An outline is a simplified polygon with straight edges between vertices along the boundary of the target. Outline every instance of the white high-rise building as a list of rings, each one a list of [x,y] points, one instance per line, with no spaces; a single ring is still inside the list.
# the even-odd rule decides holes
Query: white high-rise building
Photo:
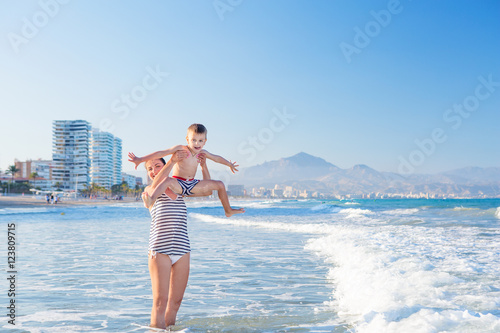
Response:
[[[89,168],[90,170],[90,135],[91,127],[90,123],[84,120],[57,120],[53,122],[53,163],[52,178],[54,185],[59,184],[61,189],[68,190],[84,190],[84,184],[88,184],[90,179]]]
[[[122,141],[119,137],[114,137],[113,162],[113,185],[122,183]]]
[[[91,163],[90,172],[91,182],[103,187],[107,189],[111,189],[111,186],[122,182],[121,171],[121,163],[122,143],[121,139],[115,137],[110,133],[101,131],[98,129],[93,129],[91,137],[91,146],[90,155]]]

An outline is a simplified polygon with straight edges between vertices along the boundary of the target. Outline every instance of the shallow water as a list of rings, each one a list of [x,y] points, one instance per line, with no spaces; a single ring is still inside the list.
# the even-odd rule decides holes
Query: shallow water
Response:
[[[192,249],[190,279],[174,331],[199,332],[500,332],[500,200],[362,200],[351,202],[305,200],[301,201],[261,201],[235,202],[247,209],[247,213],[226,219],[218,202],[188,201],[189,227]],[[147,264],[148,212],[138,204],[124,204],[116,206],[91,206],[66,208],[2,209],[0,215],[5,240],[9,223],[16,223],[16,326],[9,325],[6,315],[0,325],[4,332],[148,332],[151,294]],[[2,302],[8,305],[9,298],[2,296]],[[3,295],[9,287],[5,283]]]

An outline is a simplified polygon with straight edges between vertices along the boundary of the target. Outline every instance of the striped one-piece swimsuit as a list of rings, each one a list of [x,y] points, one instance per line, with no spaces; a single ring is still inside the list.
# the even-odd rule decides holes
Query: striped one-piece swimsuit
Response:
[[[150,211],[152,219],[150,228],[149,247],[150,254],[160,253],[168,255],[182,256],[190,251],[190,245],[187,227],[187,209],[183,198],[179,195],[174,201],[164,193],[156,201]]]

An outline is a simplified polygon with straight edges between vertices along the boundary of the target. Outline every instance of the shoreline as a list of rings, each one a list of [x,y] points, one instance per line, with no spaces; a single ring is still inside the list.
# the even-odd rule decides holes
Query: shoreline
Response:
[[[127,203],[140,202],[135,200],[135,198],[124,197],[123,200],[101,199],[89,199],[81,198],[77,199],[69,198],[63,198],[56,204],[47,204],[47,203],[44,197],[35,197],[31,195],[24,196],[0,196],[0,209],[7,208],[29,208],[52,207],[64,207],[88,205],[109,205],[121,203]]]
[[[29,208],[52,207],[66,207],[92,205],[111,205],[123,203],[129,203],[140,202],[142,205],[142,201],[131,197],[124,197],[123,200],[105,199],[102,198],[98,199],[79,198],[75,200],[74,198],[64,198],[56,204],[47,204],[44,197],[28,195],[23,196],[19,195],[11,196],[6,196],[0,195],[0,209],[9,208]],[[270,200],[282,201],[293,200],[297,201],[310,200],[312,199],[275,198],[259,198],[237,197],[231,197],[231,200],[236,203],[242,203],[247,201]],[[472,200],[497,200],[500,198],[460,198],[440,199],[408,198],[400,199],[396,198],[396,200],[436,200],[449,201]],[[201,202],[205,201],[209,202],[214,201],[218,201],[218,199],[201,197],[194,197],[192,198],[186,198],[186,203],[193,202]],[[354,199],[352,200],[344,200],[347,201],[371,201],[375,199]],[[320,199],[321,202],[338,201],[335,199]],[[376,199],[375,201],[391,200],[393,198],[388,198],[386,199]]]

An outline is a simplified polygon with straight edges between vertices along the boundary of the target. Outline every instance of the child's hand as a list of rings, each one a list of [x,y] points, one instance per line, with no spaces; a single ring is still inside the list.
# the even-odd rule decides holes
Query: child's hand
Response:
[[[234,172],[239,170],[236,168],[240,166],[235,163],[237,162],[233,162],[229,161],[230,162],[230,166],[229,166],[233,174],[236,173]]]
[[[141,164],[142,162],[140,158],[136,157],[133,153],[129,152],[128,157],[130,158],[127,160],[135,164],[135,169],[137,169],[137,166]]]

